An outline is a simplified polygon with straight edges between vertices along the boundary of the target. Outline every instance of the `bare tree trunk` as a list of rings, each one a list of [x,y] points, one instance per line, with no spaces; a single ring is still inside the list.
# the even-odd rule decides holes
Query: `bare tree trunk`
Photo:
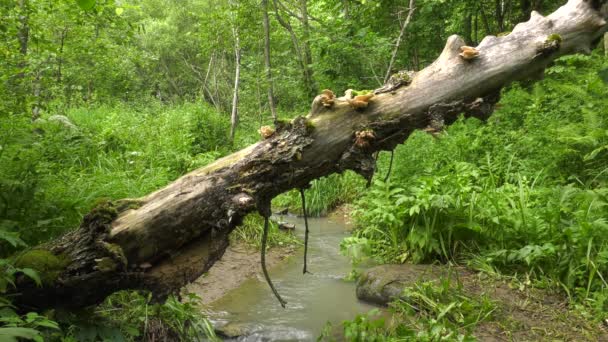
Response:
[[[264,29],[264,48],[265,60],[266,74],[268,85],[268,101],[273,121],[276,125],[277,119],[277,114],[274,99],[273,82],[271,66],[270,35],[270,26],[268,14],[268,0],[262,0],[263,23]]]
[[[17,33],[20,47],[20,52],[23,56],[27,55],[28,49],[29,36],[30,30],[29,25],[28,4],[28,0],[19,0],[19,7],[21,12],[19,18],[20,25],[19,29]]]
[[[400,32],[395,44],[389,64],[387,70],[384,80],[385,84],[388,81],[392,73],[392,69],[397,56],[400,45],[405,31],[410,22],[412,16],[415,10],[415,0],[410,0],[409,3],[408,13],[406,19],[401,25]]]
[[[235,41],[235,73],[234,88],[232,106],[231,118],[230,141],[234,141],[234,138],[239,119],[238,116],[239,91],[240,75],[240,61],[241,57],[240,42],[238,27],[235,26],[233,30]]]
[[[175,291],[207,270],[222,254],[228,243],[228,235],[249,212],[257,211],[269,216],[271,198],[291,189],[306,187],[312,180],[346,170],[353,170],[369,179],[374,169],[373,153],[382,150],[392,150],[417,129],[438,129],[455,121],[461,112],[467,117],[488,118],[498,101],[501,88],[514,81],[535,77],[555,59],[566,54],[589,51],[592,43],[603,35],[607,28],[608,6],[600,10],[596,1],[572,0],[546,18],[534,12],[528,22],[517,25],[509,35],[501,37],[487,36],[477,47],[480,57],[466,61],[458,55],[465,42],[457,36],[451,36],[439,58],[432,64],[415,75],[409,85],[403,85],[388,92],[377,91],[365,109],[354,109],[348,97],[337,98],[331,107],[324,106],[322,96],[316,97],[308,116],[297,118],[268,138],[184,176],[165,187],[145,197],[106,203],[97,207],[84,217],[81,227],[60,238],[20,254],[16,261],[19,267],[45,266],[38,270],[45,281],[40,288],[24,277],[18,279],[18,304],[37,307],[63,306],[76,307],[97,303],[114,291],[130,288],[148,289],[160,298]],[[37,257],[44,258],[44,262],[36,261]],[[562,39],[553,39],[558,34]]]
[[[467,8],[467,13],[463,18],[463,38],[467,44],[468,45],[477,45],[472,42],[474,42],[473,37],[473,13],[472,13],[470,8]]]
[[[482,23],[486,32],[486,34],[490,34],[495,33],[497,32],[492,32],[487,15],[486,14],[483,7],[483,3],[481,3],[479,4],[480,8],[480,12],[482,21]]]
[[[604,36],[604,52],[606,57],[608,57],[608,33],[605,33]]]
[[[273,0],[275,11],[275,16],[280,25],[284,27],[288,31],[299,63],[301,68],[302,74],[303,85],[308,89],[308,83],[310,78],[309,74],[309,70],[306,66],[306,62],[301,49],[299,41],[288,19],[286,20],[281,16],[279,8],[280,6],[279,0]]]
[[[59,85],[60,84],[62,80],[62,74],[63,54],[64,50],[65,40],[67,36],[68,28],[69,27],[65,26],[61,33],[60,42],[60,46],[58,55],[57,60],[57,65],[58,63],[57,70],[56,81]]]
[[[344,17],[346,20],[350,19],[350,8],[349,0],[342,0],[343,5],[343,9]]]
[[[314,97],[318,91],[317,86],[315,82],[312,67],[312,53],[310,47],[310,27],[308,19],[308,11],[307,0],[300,0],[300,5],[302,28],[303,36],[302,40],[304,61],[304,66],[306,70],[308,94],[312,97]]]
[[[27,58],[30,33],[29,22],[29,17],[28,0],[19,0],[18,7],[20,12],[19,19],[19,27],[17,33],[17,37],[19,44],[20,59],[18,65],[20,70],[15,78],[15,93],[18,107],[25,112],[27,111],[27,95],[29,92],[26,82],[26,74],[25,70],[28,64]]]
[[[498,29],[498,32],[504,32],[504,0],[495,0],[495,17]]]
[[[41,70],[37,68],[35,72],[34,71],[35,76],[33,80],[33,103],[31,113],[31,118],[32,122],[36,120],[40,117],[41,105],[41,87],[42,89],[41,80]]]

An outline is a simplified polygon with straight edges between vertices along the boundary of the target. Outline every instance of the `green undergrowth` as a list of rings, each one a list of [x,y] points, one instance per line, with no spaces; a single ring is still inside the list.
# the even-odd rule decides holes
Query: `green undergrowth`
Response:
[[[608,61],[598,54],[588,56],[570,56],[561,58],[548,70],[546,79],[534,85],[516,84],[504,90],[499,108],[486,124],[474,119],[458,121],[437,138],[418,131],[396,150],[392,177],[385,183],[379,180],[355,202],[354,215],[358,228],[342,249],[347,250],[354,246],[381,262],[469,262],[477,269],[525,278],[537,286],[556,288],[570,298],[574,306],[594,320],[603,319],[608,315],[608,147],[608,81],[605,77]],[[379,163],[381,172],[388,167],[389,154],[382,154]]]
[[[234,148],[225,141],[229,122],[210,108],[197,103],[169,106],[153,101],[144,104],[120,104],[68,110],[65,115],[69,121],[58,121],[46,116],[32,124],[28,118],[20,116],[0,121],[0,131],[4,132],[0,137],[0,230],[20,233],[21,238],[32,245],[57,236],[67,230],[78,226],[83,214],[89,211],[99,198],[119,199],[140,197],[165,185],[186,172],[204,165],[229,152]]]
[[[243,223],[231,233],[230,237],[232,242],[241,242],[259,249],[261,247],[262,237],[264,226],[264,219],[259,213],[251,213],[245,217]],[[267,248],[292,246],[301,245],[301,241],[290,231],[282,231],[278,228],[278,224],[272,220],[269,220],[269,230],[267,244]]]
[[[401,299],[397,299],[389,304],[390,318],[376,309],[364,314],[360,314],[352,320],[343,322],[343,328],[344,338],[349,341],[371,341],[375,342],[394,341],[476,341],[472,333],[480,323],[493,319],[493,314],[496,309],[496,303],[486,295],[476,296],[471,296],[464,291],[461,283],[455,284],[447,278],[438,282],[428,281],[418,281],[413,285],[404,289]],[[322,336],[321,340],[332,340]]]
[[[343,174],[335,174],[312,181],[310,188],[305,190],[306,206],[308,215],[313,216],[322,216],[326,215],[333,209],[341,204],[353,202],[358,198],[365,184],[365,180],[360,176],[351,171],[348,171]],[[290,212],[298,215],[302,215],[302,209],[301,198],[299,190],[295,189],[278,196],[273,201],[273,207],[275,210],[282,209],[286,209]]]

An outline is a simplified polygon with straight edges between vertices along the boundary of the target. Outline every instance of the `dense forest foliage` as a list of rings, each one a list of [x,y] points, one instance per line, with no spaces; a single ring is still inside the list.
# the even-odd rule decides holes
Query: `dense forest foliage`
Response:
[[[192,340],[214,332],[195,306],[196,299],[153,304],[147,294],[118,293],[84,315],[61,312],[31,312],[14,306],[6,294],[17,277],[28,276],[43,282],[34,270],[20,266],[19,251],[54,238],[78,226],[83,215],[101,200],[140,197],[157,189],[182,175],[259,140],[258,127],[272,123],[274,114],[285,119],[306,113],[313,97],[325,88],[341,92],[348,88],[369,89],[380,87],[388,76],[400,69],[420,70],[436,59],[449,35],[457,33],[474,46],[485,36],[507,34],[517,22],[527,20],[532,10],[549,13],[563,1],[516,0],[260,0],[219,1],[203,0],[19,0],[0,3],[0,258],[0,336],[69,341],[92,340],[145,340],[162,329],[175,339]],[[341,203],[353,203],[358,230],[343,242],[344,251],[358,249],[379,262],[453,262],[496,275],[507,275],[566,293],[573,306],[593,321],[605,319],[608,308],[608,63],[600,47],[589,56],[563,57],[547,70],[546,79],[536,84],[518,83],[503,91],[501,107],[488,122],[462,119],[437,137],[419,131],[395,151],[391,176],[383,181],[389,166],[388,152],[380,155],[377,175],[371,189],[356,174],[346,173],[315,181],[308,193],[308,209],[313,215],[325,214]],[[260,232],[259,218],[252,217],[237,235],[255,244]],[[297,192],[275,198],[275,207],[299,208]],[[398,330],[377,332],[389,339],[404,332]],[[429,326],[428,340],[439,340]],[[351,322],[348,329],[367,329]],[[275,228],[275,241],[282,240]]]

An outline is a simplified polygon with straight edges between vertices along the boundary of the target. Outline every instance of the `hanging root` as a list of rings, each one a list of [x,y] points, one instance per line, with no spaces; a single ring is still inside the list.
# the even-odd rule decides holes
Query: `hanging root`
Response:
[[[386,183],[390,177],[392,170],[393,163],[394,159],[394,150],[392,150],[390,151],[391,155],[389,164],[389,168],[386,175],[384,179],[385,184]],[[366,187],[367,188],[371,187],[373,176],[372,174],[372,177],[371,177],[367,180]],[[378,151],[375,156],[376,163],[379,158],[380,151]]]
[[[303,187],[302,189],[301,187],[300,192],[302,205],[302,209],[304,218],[305,228],[305,234],[304,251],[304,255],[303,274],[307,273],[311,274],[307,269],[307,256],[308,248],[309,228],[307,218],[307,212],[305,202],[305,195]]]
[[[391,156],[389,164],[389,168],[387,173],[384,179],[385,184],[386,183],[390,177],[392,169],[394,158],[394,150],[391,150]]]
[[[366,184],[366,188],[370,188],[371,187],[374,175],[377,168],[377,162],[379,158],[380,150],[373,155],[374,161],[374,168],[371,175],[367,180]]]
[[[277,291],[272,282],[269,276],[266,266],[265,258],[267,241],[268,236],[269,224],[269,213],[264,213],[265,222],[264,225],[264,229],[262,238],[261,263],[264,276],[273,293],[280,303],[280,304],[284,309],[287,303],[287,302],[283,300]]]

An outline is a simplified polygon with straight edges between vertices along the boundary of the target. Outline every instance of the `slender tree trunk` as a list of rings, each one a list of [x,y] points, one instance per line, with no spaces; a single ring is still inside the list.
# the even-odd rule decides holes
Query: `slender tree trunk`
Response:
[[[288,32],[290,36],[294,50],[298,59],[301,69],[303,86],[308,90],[309,78],[310,80],[309,70],[306,66],[305,58],[304,58],[300,44],[296,34],[288,19],[286,20],[281,16],[279,8],[280,6],[279,0],[273,0],[274,7],[275,11],[275,16],[280,25],[285,28]]]
[[[141,198],[106,203],[95,208],[85,216],[80,227],[58,239],[24,252],[15,259],[19,267],[35,267],[46,281],[39,287],[24,276],[16,279],[20,296],[15,296],[17,303],[23,306],[45,307],[58,306],[78,307],[97,303],[114,291],[131,288],[151,290],[157,297],[166,296],[209,269],[227,247],[229,233],[242,222],[245,215],[256,210],[269,216],[271,199],[288,190],[306,187],[312,180],[350,169],[368,178],[374,173],[373,154],[381,150],[392,150],[418,129],[439,129],[456,121],[460,114],[485,120],[492,112],[503,87],[514,81],[534,78],[559,56],[582,51],[590,51],[591,44],[602,36],[607,29],[608,7],[599,10],[595,1],[571,0],[548,17],[534,14],[528,22],[517,25],[509,35],[501,37],[488,36],[478,44],[479,58],[464,61],[458,54],[465,43],[459,36],[451,36],[438,59],[414,76],[410,84],[385,92],[378,90],[365,109],[353,109],[350,96],[337,98],[331,107],[324,107],[321,96],[316,97],[308,116],[297,118],[268,138],[184,176],[158,191]],[[562,41],[548,39],[557,33]]]
[[[268,0],[262,0],[261,4],[262,4],[263,23],[264,31],[264,50],[265,60],[266,76],[268,84],[268,101],[273,121],[276,125],[277,119],[277,114],[274,99],[273,80],[272,76],[271,61],[270,38],[270,26],[268,14]]]
[[[42,89],[41,80],[41,72],[39,68],[34,72],[35,76],[33,82],[33,103],[31,111],[31,118],[32,122],[36,120],[40,117],[41,105],[41,87]]]
[[[310,46],[310,27],[308,17],[309,17],[308,12],[307,0],[300,0],[300,6],[302,29],[303,35],[302,39],[304,62],[304,66],[306,70],[308,94],[312,97],[316,95],[318,91],[317,86],[315,82],[314,77],[312,66],[313,61],[312,58],[312,54]]]
[[[474,21],[474,29],[473,27],[474,35],[474,42],[476,46],[479,39],[479,22],[478,24],[479,16],[479,10],[477,10],[475,14]]]
[[[400,45],[407,27],[409,24],[413,14],[415,10],[415,0],[410,0],[409,3],[408,13],[405,21],[401,25],[400,33],[396,41],[387,70],[384,80],[385,84],[388,81],[392,73],[393,66],[397,56]]]
[[[213,51],[210,57],[207,70],[203,82],[202,86],[203,100],[205,99],[205,93],[209,100],[218,111],[219,111],[219,106],[217,102],[207,84],[208,82],[209,76],[214,62],[215,52],[216,51]]]
[[[233,31],[235,42],[234,50],[235,54],[235,75],[233,97],[232,103],[231,122],[230,137],[230,141],[233,142],[235,134],[239,119],[238,114],[239,94],[240,72],[240,62],[241,58],[240,41],[238,27],[234,27]]]
[[[420,64],[419,51],[417,47],[414,47],[412,55],[412,70],[416,71],[420,70]]]
[[[482,22],[483,25],[487,35],[494,33],[496,32],[492,32],[487,15],[486,14],[483,7],[483,3],[480,3],[480,11]]]
[[[27,95],[29,94],[29,90],[26,84],[26,69],[28,65],[28,60],[27,58],[30,33],[29,22],[29,11],[28,0],[19,0],[18,4],[19,12],[19,27],[17,33],[17,38],[19,42],[20,61],[18,63],[19,71],[15,78],[15,94],[17,106],[24,112],[27,112]]]
[[[604,52],[606,57],[608,57],[608,33],[605,33],[604,36]]]
[[[67,36],[68,29],[66,26],[61,32],[60,41],[60,46],[58,55],[57,60],[57,65],[58,63],[57,70],[56,81],[59,85],[60,84],[62,80],[62,74],[63,54],[64,50],[65,40]]]
[[[343,5],[343,9],[344,17],[346,20],[350,19],[350,7],[349,0],[342,0]]]
[[[476,45],[472,42],[474,42],[472,32],[472,26],[473,16],[471,12],[467,12],[467,13],[463,18],[463,37],[465,41],[468,45]]]
[[[20,51],[21,55],[26,56],[28,52],[28,46],[30,29],[29,26],[28,4],[28,0],[19,0],[20,15],[19,18],[20,26],[17,34],[20,46]]]
[[[498,29],[498,32],[504,32],[504,0],[495,0],[495,17]]]

